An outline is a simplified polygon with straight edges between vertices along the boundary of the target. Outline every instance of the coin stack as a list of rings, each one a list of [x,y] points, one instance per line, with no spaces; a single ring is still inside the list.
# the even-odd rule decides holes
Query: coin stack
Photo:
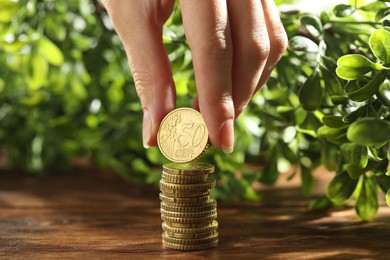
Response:
[[[198,250],[216,247],[218,243],[218,235],[217,230],[218,226],[217,217],[217,202],[209,197],[210,189],[215,186],[215,180],[209,179],[209,174],[214,173],[214,166],[209,164],[197,162],[192,163],[171,163],[163,165],[162,177],[160,183],[161,217],[163,221],[162,226],[163,232],[162,237],[163,247],[179,250]]]

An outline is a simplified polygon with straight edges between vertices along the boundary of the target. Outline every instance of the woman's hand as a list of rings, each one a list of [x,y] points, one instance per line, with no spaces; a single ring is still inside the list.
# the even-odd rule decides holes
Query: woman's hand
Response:
[[[195,76],[198,96],[194,102],[194,107],[200,111],[208,128],[211,142],[217,147],[228,153],[232,152],[234,145],[234,136],[233,121],[244,110],[251,98],[268,79],[273,68],[281,57],[287,46],[287,38],[276,7],[272,0],[180,0],[180,5],[186,37],[192,52]],[[159,125],[164,116],[175,108],[176,93],[169,61],[162,42],[162,27],[172,12],[175,0],[105,0],[103,2],[126,51],[138,94],[141,101],[144,114],[143,125],[143,141],[145,148],[151,145],[156,145],[156,137]]]

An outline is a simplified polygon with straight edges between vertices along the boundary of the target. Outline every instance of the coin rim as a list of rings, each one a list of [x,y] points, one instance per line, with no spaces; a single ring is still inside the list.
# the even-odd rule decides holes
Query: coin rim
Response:
[[[219,224],[217,220],[213,220],[211,223],[211,224],[203,226],[197,227],[191,227],[175,226],[171,226],[170,223],[164,222],[162,222],[162,229],[163,231],[167,231],[175,233],[187,234],[194,233],[202,233],[210,231],[217,230],[219,226]]]
[[[219,235],[217,231],[215,231],[215,233],[207,237],[203,238],[196,239],[192,238],[191,239],[179,238],[169,237],[171,236],[167,235],[165,231],[162,234],[162,240],[171,243],[185,245],[191,245],[208,244],[212,243],[217,240],[218,240]]]
[[[217,247],[219,243],[219,239],[209,244],[190,245],[186,245],[171,243],[164,241],[164,240],[162,241],[163,247],[170,249],[178,250],[183,251],[189,251],[202,250],[211,249]]]
[[[195,162],[191,161],[187,163],[201,164],[205,166],[205,169],[179,169],[169,168],[169,165],[173,165],[178,164],[180,163],[173,162],[167,163],[163,165],[163,171],[169,174],[175,175],[188,174],[210,174],[214,173],[215,169],[215,166],[211,164],[203,162]]]
[[[217,201],[213,199],[209,199],[204,205],[194,206],[181,206],[169,205],[162,201],[160,203],[160,208],[166,210],[166,211],[181,212],[185,212],[189,213],[200,212],[208,210],[216,209],[217,207]]]

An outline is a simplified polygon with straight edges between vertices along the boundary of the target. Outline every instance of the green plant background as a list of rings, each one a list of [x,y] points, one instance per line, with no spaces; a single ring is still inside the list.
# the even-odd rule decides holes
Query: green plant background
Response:
[[[390,136],[390,75],[388,71],[390,64],[390,22],[386,19],[390,12],[387,0],[370,2],[358,1],[338,5],[332,10],[324,10],[319,16],[292,10],[280,14],[290,40],[290,47],[277,66],[266,86],[254,97],[247,110],[236,122],[236,144],[234,154],[226,155],[211,146],[201,159],[216,165],[218,184],[212,195],[219,199],[244,199],[257,200],[261,197],[253,188],[255,182],[271,184],[277,180],[280,172],[293,165],[295,170],[290,177],[301,176],[303,195],[310,196],[314,183],[312,171],[321,164],[337,174],[328,186],[327,194],[313,201],[308,207],[314,210],[343,205],[350,200],[354,202],[357,214],[364,220],[372,219],[378,208],[378,197],[385,193],[390,204],[389,142]],[[74,1],[44,0],[0,0],[0,155],[7,158],[10,167],[41,175],[51,172],[70,171],[73,158],[88,157],[99,167],[112,169],[125,179],[140,184],[157,183],[160,178],[160,167],[166,161],[157,148],[143,149],[141,138],[142,113],[123,48],[110,23],[107,14],[98,3],[86,0]],[[196,91],[190,51],[186,43],[181,21],[180,11],[178,6],[164,27],[163,40],[171,62],[178,95],[177,106],[190,106]],[[264,165],[259,169],[246,166],[253,164]],[[295,1],[275,1],[280,5]]]

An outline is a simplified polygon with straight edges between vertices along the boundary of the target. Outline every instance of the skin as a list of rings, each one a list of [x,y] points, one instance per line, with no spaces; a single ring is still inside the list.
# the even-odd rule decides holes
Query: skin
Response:
[[[234,145],[234,133],[233,122],[245,108],[254,94],[266,83],[274,67],[281,57],[287,46],[287,37],[273,0],[179,0],[186,37],[192,52],[194,69],[198,95],[194,101],[193,107],[200,111],[208,128],[210,139],[213,145],[227,153],[232,153]],[[168,58],[162,42],[162,27],[172,12],[175,0],[106,0],[103,1],[117,33],[123,43],[134,79],[137,92],[141,102],[144,114],[143,123],[143,142],[145,148],[156,145],[156,138],[159,125],[164,116],[175,108],[176,99],[175,88]]]

